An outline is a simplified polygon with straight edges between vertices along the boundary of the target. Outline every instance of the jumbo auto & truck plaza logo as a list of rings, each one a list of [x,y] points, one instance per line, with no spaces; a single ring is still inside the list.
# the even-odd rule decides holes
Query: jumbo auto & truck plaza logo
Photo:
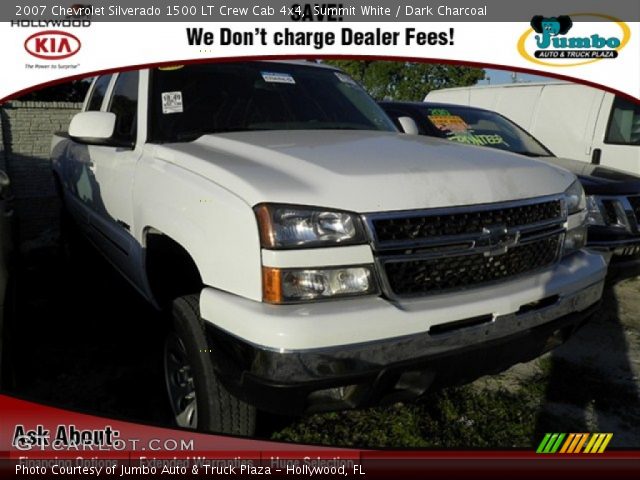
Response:
[[[517,46],[520,55],[529,61],[540,65],[562,67],[583,65],[606,59],[613,59],[617,58],[630,39],[630,29],[626,23],[613,17],[597,14],[574,14],[549,17],[537,15],[531,19],[530,26],[520,37]],[[576,21],[576,17],[581,19],[589,16],[591,21]]]

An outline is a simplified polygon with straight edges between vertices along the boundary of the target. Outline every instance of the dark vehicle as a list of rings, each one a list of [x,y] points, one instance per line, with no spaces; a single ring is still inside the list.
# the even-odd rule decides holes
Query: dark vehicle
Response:
[[[495,112],[478,108],[458,105],[423,102],[380,102],[380,104],[402,132],[437,137],[465,144],[495,148],[532,157],[565,168],[578,176],[587,195],[589,232],[588,237],[588,246],[595,249],[612,252],[611,267],[612,273],[618,278],[640,274],[640,177],[615,169],[569,159],[559,158],[534,137],[509,119]]]

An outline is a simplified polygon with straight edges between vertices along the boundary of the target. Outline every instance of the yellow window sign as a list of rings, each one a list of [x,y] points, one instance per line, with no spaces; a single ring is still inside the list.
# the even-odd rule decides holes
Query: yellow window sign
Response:
[[[469,127],[462,117],[454,115],[431,115],[427,117],[437,128],[441,130],[445,130],[453,132],[464,132],[470,129]]]

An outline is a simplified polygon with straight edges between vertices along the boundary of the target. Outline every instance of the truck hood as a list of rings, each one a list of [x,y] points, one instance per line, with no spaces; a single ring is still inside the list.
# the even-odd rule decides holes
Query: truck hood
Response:
[[[173,163],[207,178],[234,193],[252,206],[261,202],[270,202],[320,206],[362,212],[387,211],[478,204],[524,199],[563,192],[576,179],[570,172],[543,162],[492,149],[460,145],[446,140],[388,132],[333,130],[310,131],[264,131],[206,135],[192,142],[154,145],[156,158]]]

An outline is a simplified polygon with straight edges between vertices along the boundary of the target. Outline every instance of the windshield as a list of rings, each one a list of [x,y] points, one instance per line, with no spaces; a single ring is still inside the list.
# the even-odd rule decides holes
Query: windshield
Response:
[[[271,130],[309,130],[334,129],[395,131],[393,124],[384,112],[362,88],[346,74],[326,68],[293,64],[265,62],[243,62],[169,67],[153,69],[151,77],[150,116],[150,140],[156,142],[190,141],[204,134],[240,131]]]
[[[484,146],[505,150],[529,156],[552,156],[552,153],[539,142],[520,127],[499,114],[487,111],[455,106],[437,107],[429,107],[419,106],[418,109],[423,119],[427,124],[427,135],[439,136],[454,141],[466,144]]]

